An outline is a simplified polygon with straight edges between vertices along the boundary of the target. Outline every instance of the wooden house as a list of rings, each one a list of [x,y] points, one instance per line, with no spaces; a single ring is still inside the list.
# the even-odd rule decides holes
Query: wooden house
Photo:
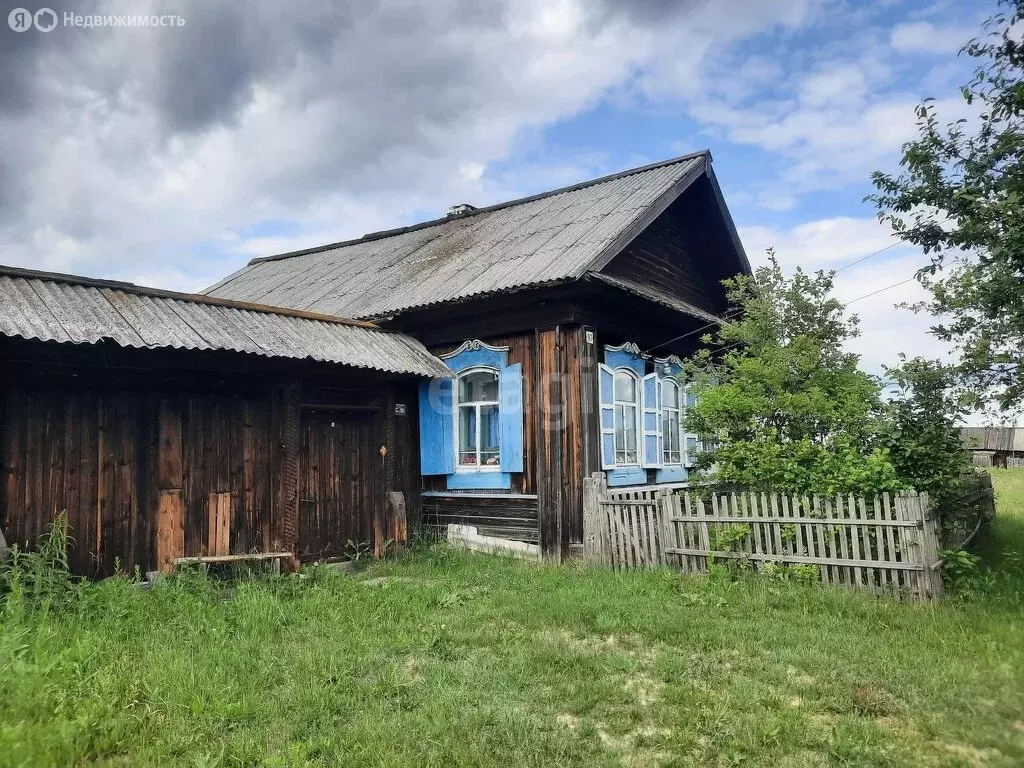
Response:
[[[971,454],[973,462],[976,466],[1004,468],[1024,468],[1024,427],[963,427],[960,431],[963,444]]]
[[[483,533],[539,542],[545,557],[559,559],[582,543],[582,482],[591,472],[606,471],[611,486],[685,482],[697,441],[681,429],[688,396],[678,377],[678,356],[689,354],[727,309],[722,279],[751,271],[712,169],[710,153],[701,152],[483,209],[461,203],[443,218],[292,253],[255,260],[207,291],[212,296],[363,319],[412,335],[443,360],[454,378],[420,384],[417,412],[424,523],[437,526],[455,522],[477,525]]]
[[[96,577],[122,571],[167,569],[175,558],[283,552],[302,560],[346,556],[353,543],[371,543],[379,553],[402,525],[402,499],[418,505],[420,485],[414,414],[418,381],[449,375],[446,367],[413,338],[368,322],[55,274],[0,267],[0,525],[10,545],[32,546],[58,512],[66,511],[72,539],[71,567],[77,573]]]

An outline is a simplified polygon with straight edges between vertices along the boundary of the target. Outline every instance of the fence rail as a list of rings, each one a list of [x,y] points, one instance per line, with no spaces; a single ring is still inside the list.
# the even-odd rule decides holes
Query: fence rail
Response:
[[[682,488],[674,489],[645,488],[608,490],[602,475],[586,479],[584,502],[584,557],[588,562],[619,568],[639,568],[668,565],[686,572],[705,572],[714,561],[742,561],[760,569],[783,566],[803,568],[805,573],[817,572],[822,582],[860,588],[925,600],[941,595],[943,586],[938,569],[939,525],[926,494],[908,493],[861,498],[852,496],[808,497],[779,494],[719,493]]]

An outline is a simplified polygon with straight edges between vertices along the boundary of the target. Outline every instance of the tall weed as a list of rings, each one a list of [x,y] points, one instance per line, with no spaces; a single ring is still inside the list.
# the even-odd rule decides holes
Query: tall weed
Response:
[[[69,570],[68,549],[74,542],[68,531],[66,512],[61,512],[47,527],[47,531],[40,537],[38,550],[32,551],[22,551],[16,546],[12,548],[9,561],[0,572],[0,596],[5,614],[13,619],[35,612],[47,613],[68,608],[80,594],[83,583],[82,579],[72,576]]]

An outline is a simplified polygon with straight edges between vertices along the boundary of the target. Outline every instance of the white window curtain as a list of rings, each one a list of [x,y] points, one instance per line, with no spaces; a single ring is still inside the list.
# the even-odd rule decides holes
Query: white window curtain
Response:
[[[499,430],[500,418],[498,371],[487,368],[468,369],[459,374],[456,391],[457,418],[455,422],[455,436],[457,463],[457,470],[500,470]]]

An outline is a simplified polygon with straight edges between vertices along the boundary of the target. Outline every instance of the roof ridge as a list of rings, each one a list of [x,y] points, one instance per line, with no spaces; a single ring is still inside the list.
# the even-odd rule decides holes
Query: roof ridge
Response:
[[[555,189],[475,209],[455,217],[442,217],[401,227],[370,233],[360,237],[273,255],[253,258],[248,262],[248,266],[264,262],[281,260],[387,238],[440,225],[450,221],[468,219],[480,214],[487,213],[582,189],[637,174],[684,162],[703,156],[710,158],[710,149],[706,148],[672,158],[625,170]]]
[[[0,265],[0,275],[25,279],[32,279],[98,288],[106,288],[146,296],[179,300],[188,302],[257,312],[360,327],[388,333],[394,333],[389,329],[385,329],[370,321],[348,318],[308,311],[240,301],[199,294],[194,294],[138,285],[130,282],[80,276],[71,274],[43,271],[4,265]]]

